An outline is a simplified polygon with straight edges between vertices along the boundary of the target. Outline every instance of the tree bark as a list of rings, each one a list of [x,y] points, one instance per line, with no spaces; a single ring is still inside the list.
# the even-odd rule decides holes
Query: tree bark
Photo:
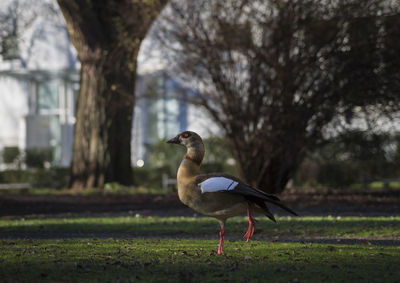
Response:
[[[81,85],[77,110],[77,122],[75,126],[75,134],[71,172],[71,184],[73,188],[103,187],[106,182],[118,182],[125,185],[131,184],[132,180],[130,153],[131,130],[134,101],[134,71],[122,72],[124,62],[116,62],[104,55],[104,57],[91,62],[83,62],[81,68]],[[111,75],[119,73],[119,76]]]
[[[166,0],[144,1],[97,1],[57,0],[65,18],[70,38],[77,51],[81,66],[81,81],[77,108],[70,184],[71,188],[80,189],[94,187],[102,188],[107,182],[117,182],[128,186],[132,183],[131,154],[131,130],[135,99],[134,95],[137,57],[141,42],[145,36],[151,24],[166,3]]]

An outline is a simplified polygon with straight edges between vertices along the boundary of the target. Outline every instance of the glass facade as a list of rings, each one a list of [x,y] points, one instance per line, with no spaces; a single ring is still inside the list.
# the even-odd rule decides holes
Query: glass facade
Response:
[[[53,159],[53,165],[58,166],[69,166],[71,160],[73,137],[73,125],[75,121],[75,107],[78,89],[79,84],[75,81],[55,76],[50,77],[32,80],[32,91],[28,99],[29,113],[26,118],[27,120],[27,126],[26,147],[51,148]]]
[[[177,82],[170,78],[163,75],[162,75],[150,80],[146,84],[152,87],[149,87],[146,92],[146,113],[147,143],[154,143],[161,139],[166,139],[186,129],[187,125],[187,104],[183,99],[185,95],[185,90],[181,88]]]
[[[64,110],[60,108],[60,99],[59,84],[59,80],[48,80],[50,81],[41,82],[37,84],[37,98],[38,104],[37,106],[38,114],[48,116],[49,124],[49,145],[53,151],[53,159],[56,163],[60,162],[62,157],[61,154],[61,131],[60,116]]]
[[[132,145],[132,163],[137,165],[137,161],[144,162],[145,167],[148,163],[148,151],[150,146],[164,139],[168,139],[174,136],[178,133],[187,129],[188,120],[187,113],[188,103],[184,100],[189,91],[183,87],[179,82],[171,78],[161,71],[151,74],[138,77],[136,92],[136,97],[139,98],[135,112],[135,118],[133,132],[133,138],[135,141]],[[137,142],[135,137],[141,137],[141,142]]]

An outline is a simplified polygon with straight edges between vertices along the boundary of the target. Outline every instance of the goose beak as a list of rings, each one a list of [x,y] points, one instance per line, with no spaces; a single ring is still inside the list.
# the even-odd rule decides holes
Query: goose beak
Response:
[[[167,143],[178,144],[180,144],[179,136],[177,136],[167,141]]]

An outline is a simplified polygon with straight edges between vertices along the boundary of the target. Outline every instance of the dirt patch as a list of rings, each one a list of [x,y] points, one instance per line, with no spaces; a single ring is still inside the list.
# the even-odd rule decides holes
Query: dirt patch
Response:
[[[400,215],[400,190],[372,191],[355,191],[333,190],[328,190],[314,191],[310,190],[310,191],[301,192],[297,191],[286,191],[281,197],[282,201],[294,208],[303,215],[323,215],[360,216],[383,216]]]
[[[119,195],[96,194],[87,196],[67,194],[44,195],[14,194],[8,194],[0,195],[0,217],[9,217],[27,215],[53,215],[78,214],[82,215],[105,214],[130,214],[173,216],[192,216],[195,212],[182,204],[175,193],[157,195],[153,194]],[[300,215],[312,215],[373,216],[381,216],[400,215],[400,191],[366,192],[351,192],[336,190],[334,191],[310,191],[304,192],[288,191],[280,196],[282,202],[292,208]],[[279,215],[288,215],[283,211],[277,208],[272,208],[273,212]]]
[[[86,196],[65,194],[49,195],[9,195],[0,195],[0,216],[26,215],[35,214],[52,214],[75,213],[111,213],[122,212],[131,213],[134,211],[157,211],[161,212],[167,210],[186,209],[180,202],[176,194],[160,195],[148,194],[126,195],[108,195],[98,194]]]

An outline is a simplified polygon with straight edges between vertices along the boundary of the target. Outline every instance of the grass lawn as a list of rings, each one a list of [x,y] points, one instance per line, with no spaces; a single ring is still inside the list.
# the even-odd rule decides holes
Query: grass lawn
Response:
[[[10,220],[0,219],[0,235],[8,234],[19,237],[37,237],[82,236],[92,235],[104,237],[122,233],[127,237],[160,237],[170,236],[191,237],[208,236],[213,238],[218,236],[219,226],[215,219],[206,217],[143,217],[137,216],[101,217],[71,218],[49,218],[27,219],[23,218]],[[278,223],[276,224],[263,217],[258,218],[256,234],[253,239],[262,238],[290,237],[301,238],[317,237],[330,238],[363,238],[400,239],[400,216],[394,217],[277,217]],[[228,220],[226,228],[226,237],[241,237],[246,231],[248,224],[247,217],[236,217]]]
[[[400,217],[345,217],[341,218],[325,217],[278,218],[279,224],[274,224],[261,217],[253,241],[247,243],[241,238],[247,228],[247,218],[237,217],[230,220],[226,228],[225,255],[221,256],[216,254],[218,242],[218,224],[214,219],[203,217],[123,217],[61,218],[0,220],[0,281],[25,282],[47,281],[52,282],[125,282],[133,281],[150,282],[214,282],[218,281],[243,282],[344,282],[352,281],[365,282],[400,282],[400,246],[396,243],[383,246],[372,244],[373,240],[400,240]],[[328,243],[307,243],[306,239],[338,239],[363,239],[355,244]],[[281,242],[287,238],[294,242]]]

